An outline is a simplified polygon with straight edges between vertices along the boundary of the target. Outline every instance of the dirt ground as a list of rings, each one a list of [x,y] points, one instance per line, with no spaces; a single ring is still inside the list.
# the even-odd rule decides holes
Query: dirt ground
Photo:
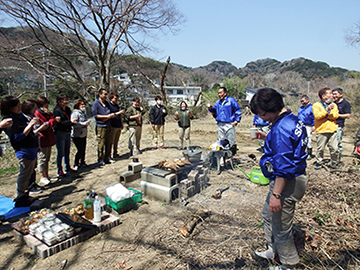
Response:
[[[120,218],[121,224],[107,231],[43,260],[33,254],[29,247],[15,238],[11,226],[18,219],[12,219],[0,225],[0,263],[1,269],[62,269],[62,261],[67,260],[64,269],[223,269],[265,269],[270,263],[256,261],[252,255],[254,251],[264,246],[261,211],[268,187],[254,184],[239,170],[224,169],[219,176],[213,168],[209,174],[209,185],[200,193],[189,199],[189,203],[185,207],[180,200],[167,204],[145,196],[135,209],[122,214],[112,213]],[[345,173],[339,172],[331,175],[327,170],[313,171],[312,160],[308,165],[308,174],[311,185],[304,198],[299,204],[295,220],[299,240],[302,244],[300,269],[359,269],[359,244],[337,253],[335,257],[324,255],[321,249],[326,251],[326,247],[320,245],[325,242],[327,246],[334,245],[340,240],[329,236],[330,241],[318,240],[319,247],[313,247],[313,242],[305,242],[305,234],[310,231],[314,240],[322,227],[314,221],[314,213],[321,213],[324,220],[327,216],[317,208],[315,198],[319,198],[322,203],[331,198],[321,187],[321,182],[325,179],[341,179]],[[40,199],[45,200],[48,207],[57,210],[82,202],[88,190],[95,189],[102,197],[106,196],[104,186],[119,182],[119,175],[127,170],[127,164],[131,161],[127,147],[128,132],[122,135],[119,145],[121,157],[114,163],[100,168],[96,163],[96,144],[93,131],[91,131],[88,140],[86,161],[91,166],[46,187],[43,193],[39,194]],[[166,149],[151,150],[151,130],[150,125],[143,126],[142,146],[143,154],[138,156],[144,167],[155,165],[161,160],[182,157],[181,151],[175,149],[178,145],[177,124],[170,120],[165,127],[165,139]],[[204,154],[217,137],[216,122],[210,118],[192,121],[191,138],[191,145],[201,147]],[[258,161],[261,155],[257,150],[258,142],[250,139],[249,129],[252,125],[252,116],[244,117],[237,129],[237,137],[238,151],[235,163],[253,153]],[[211,216],[201,221],[188,239],[182,236],[179,230],[199,209],[211,210]],[[352,153],[355,132],[347,130],[344,137],[344,170],[353,165]],[[17,174],[1,178],[0,195],[14,197]],[[340,208],[353,217],[352,226],[356,227],[359,222],[354,206]],[[216,200],[210,197],[218,188],[230,187]],[[140,190],[140,178],[125,185]],[[56,174],[54,149],[53,153],[51,177]],[[249,172],[254,164],[239,165]],[[359,236],[358,231],[353,233],[349,242]],[[358,189],[358,178],[353,187]],[[124,263],[125,268],[121,268],[120,263]],[[72,147],[72,157],[75,152]],[[331,230],[327,227],[323,230]]]

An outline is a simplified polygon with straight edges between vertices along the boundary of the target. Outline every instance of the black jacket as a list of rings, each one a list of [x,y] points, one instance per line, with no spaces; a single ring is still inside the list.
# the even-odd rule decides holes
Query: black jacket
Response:
[[[159,107],[156,105],[154,105],[150,110],[149,115],[149,119],[152,125],[164,125],[165,122],[165,118],[167,114],[167,111],[165,106],[161,105]],[[163,112],[164,108],[166,111],[166,113]]]
[[[29,121],[22,113],[19,115],[12,115],[13,122],[12,126],[4,129],[5,132],[8,136],[10,138],[10,142],[15,151],[19,151],[23,148],[37,148],[39,145],[38,136],[32,131],[30,131],[28,135],[23,139],[20,141],[16,141],[14,135],[19,133],[23,133],[24,129],[25,129],[29,122]]]
[[[61,107],[57,107],[59,108],[55,108],[53,113],[55,117],[61,116],[61,120],[54,128],[55,135],[58,131],[66,132],[70,132],[73,125],[74,125],[71,121],[71,111],[69,107],[66,107],[64,111]]]

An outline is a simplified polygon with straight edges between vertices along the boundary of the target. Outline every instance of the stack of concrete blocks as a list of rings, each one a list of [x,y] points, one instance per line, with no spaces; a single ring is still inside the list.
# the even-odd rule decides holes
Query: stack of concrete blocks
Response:
[[[144,168],[141,172],[141,186],[143,193],[144,191],[145,196],[149,196],[157,199],[164,202],[169,203],[173,200],[177,199],[179,195],[178,186],[178,178],[176,174],[167,171],[154,168]]]
[[[135,180],[140,178],[141,176],[141,172],[143,168],[143,166],[142,162],[132,162],[128,164],[128,170],[120,175],[120,182],[122,182],[127,183]]]
[[[191,170],[189,174],[188,175],[188,179],[185,179],[179,182],[179,197],[188,198],[193,196],[197,193],[198,193],[205,188],[208,181],[208,168],[207,168],[202,165],[198,165],[195,169]]]

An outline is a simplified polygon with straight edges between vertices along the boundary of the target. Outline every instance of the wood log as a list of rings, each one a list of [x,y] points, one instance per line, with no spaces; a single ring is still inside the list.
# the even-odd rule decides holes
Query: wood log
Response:
[[[197,223],[198,223],[202,220],[207,217],[211,214],[211,211],[209,210],[198,210],[193,216],[191,220],[184,225],[180,230],[181,234],[185,237],[189,237],[190,235],[193,231]]]

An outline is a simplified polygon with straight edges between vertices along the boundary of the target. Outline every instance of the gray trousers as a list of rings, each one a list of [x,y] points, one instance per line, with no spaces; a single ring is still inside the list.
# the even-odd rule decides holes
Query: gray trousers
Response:
[[[135,127],[129,127],[129,136],[128,147],[130,150],[134,150],[134,146],[136,146],[139,151],[140,149],[140,143],[142,131],[142,126],[137,126]]]
[[[179,140],[179,147],[183,147],[183,142],[185,139],[186,145],[189,149],[190,145],[190,127],[185,128],[181,127],[178,128]]]
[[[337,133],[338,149],[339,158],[343,157],[342,156],[342,140],[344,129],[343,127],[338,127],[337,132],[335,133]]]
[[[305,125],[306,130],[308,138],[308,142],[307,147],[308,149],[312,149],[312,126],[310,125]]]
[[[34,172],[36,165],[37,160],[30,160],[23,158],[22,157],[19,161],[19,174],[17,180],[17,194],[18,196],[24,194],[26,190],[28,190],[29,181],[31,177],[31,176]]]
[[[318,162],[322,162],[324,155],[324,151],[326,144],[329,148],[330,152],[331,161],[336,163],[339,161],[338,146],[337,136],[337,132],[333,132],[335,133],[322,133],[316,134],[317,146],[316,158]]]
[[[292,234],[293,226],[293,220],[296,202],[300,201],[306,191],[307,180],[306,173],[293,179],[288,180],[281,194],[282,194],[281,201],[282,207],[281,211],[274,213],[271,212],[269,206],[269,201],[273,191],[274,181],[270,181],[269,185],[270,189],[263,207],[262,214],[264,222],[264,228],[265,238],[268,243],[273,243],[276,251],[279,255],[281,263],[288,266],[295,265],[299,262],[299,257],[294,243]]]
[[[236,136],[236,131],[235,126],[231,123],[233,122],[228,123],[218,122],[218,140],[222,140],[225,139],[229,140],[230,146],[236,144],[235,138]]]

